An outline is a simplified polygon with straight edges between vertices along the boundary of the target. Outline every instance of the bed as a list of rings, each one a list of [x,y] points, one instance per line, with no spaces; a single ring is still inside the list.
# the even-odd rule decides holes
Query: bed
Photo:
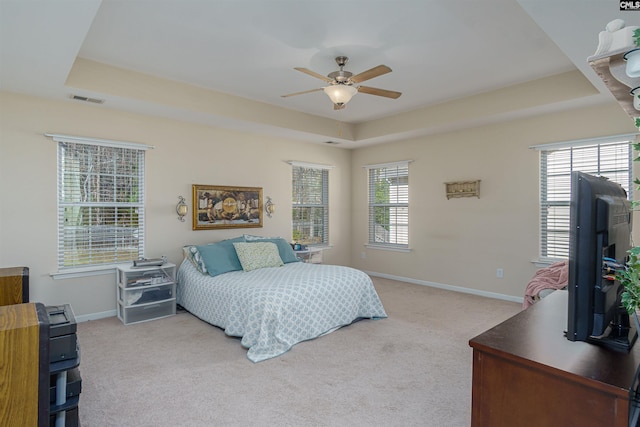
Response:
[[[360,319],[383,319],[387,316],[370,277],[363,272],[349,267],[299,262],[288,243],[284,239],[264,241],[246,241],[245,237],[217,243],[218,248],[212,249],[212,245],[188,247],[187,251],[194,251],[203,258],[209,257],[209,263],[186,256],[177,273],[177,301],[179,305],[202,320],[223,329],[227,335],[241,338],[241,345],[248,349],[247,358],[254,362],[260,362],[283,354],[297,343],[316,338]],[[242,262],[235,264],[237,257],[244,261],[240,249],[247,248],[253,251],[260,245],[270,244],[268,254],[260,253],[257,268],[248,267]],[[259,264],[266,258],[274,255],[274,248],[280,258]],[[221,259],[232,267],[219,268]]]

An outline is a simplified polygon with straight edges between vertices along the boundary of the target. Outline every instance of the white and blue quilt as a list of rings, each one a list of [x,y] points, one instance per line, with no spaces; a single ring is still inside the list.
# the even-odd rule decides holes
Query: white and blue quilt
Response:
[[[223,329],[227,335],[242,338],[241,344],[248,349],[247,358],[255,363],[281,355],[297,343],[315,338],[361,318],[381,319],[388,317],[370,278],[363,272],[349,267],[298,262],[250,271],[233,271],[213,277],[200,272],[186,259],[180,267],[177,276],[177,302],[188,311],[199,318]]]

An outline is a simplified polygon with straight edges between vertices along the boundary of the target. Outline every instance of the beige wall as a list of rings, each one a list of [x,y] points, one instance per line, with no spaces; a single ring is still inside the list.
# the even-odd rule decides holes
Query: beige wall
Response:
[[[57,271],[56,248],[57,242],[56,201],[56,143],[42,134],[53,133],[142,143],[156,146],[146,154],[146,187],[147,205],[146,252],[147,257],[167,256],[175,263],[181,262],[181,247],[186,244],[216,241],[243,233],[291,238],[291,166],[285,162],[292,160],[334,165],[330,173],[330,242],[333,248],[324,252],[327,262],[346,265],[350,264],[351,152],[340,148],[299,142],[112,110],[102,107],[71,102],[56,101],[0,92],[0,267],[26,266],[30,268],[31,300],[51,304],[70,303],[78,316],[115,310],[115,279],[113,274],[53,281],[49,274]],[[272,218],[264,216],[264,228],[206,231],[191,231],[191,219],[183,223],[177,220],[175,208],[179,195],[183,195],[191,206],[191,184],[206,184],[263,187],[264,196],[270,196],[277,205],[277,211]]]
[[[483,292],[522,297],[527,283],[536,270],[531,261],[538,257],[539,225],[539,153],[529,148],[533,145],[634,132],[633,123],[615,103],[551,115],[420,138],[355,150],[352,157],[352,172],[354,204],[352,222],[352,259],[354,267],[379,274],[442,285],[468,288]],[[410,253],[394,252],[364,248],[367,238],[367,177],[362,165],[412,159],[410,166]],[[444,182],[481,179],[480,198],[446,199]],[[504,269],[504,278],[498,279],[495,272],[499,268]]]
[[[290,238],[290,167],[285,161],[294,160],[334,165],[330,173],[330,241],[334,248],[325,252],[325,262],[352,266],[374,273],[419,282],[461,287],[484,293],[494,293],[519,298],[535,269],[531,261],[538,257],[538,152],[528,149],[530,145],[634,132],[633,122],[613,103],[556,114],[428,136],[354,150],[307,143],[112,110],[98,106],[0,93],[0,267],[24,265],[30,267],[32,299],[49,304],[71,303],[78,316],[109,312],[115,309],[115,288],[113,274],[54,281],[49,274],[56,271],[56,143],[42,135],[46,132],[136,142],[157,146],[147,154],[147,229],[146,252],[149,257],[167,255],[173,263],[181,260],[180,248],[185,244],[217,241],[243,232]],[[367,249],[367,177],[362,165],[398,160],[413,160],[410,166],[410,254]],[[179,194],[190,202],[193,183],[264,187],[264,196],[271,196],[278,207],[274,218],[264,218],[264,228],[192,232],[190,221],[181,224],[173,211]],[[443,182],[470,179],[481,179],[481,198],[446,199]],[[504,279],[496,279],[496,268],[504,268]]]

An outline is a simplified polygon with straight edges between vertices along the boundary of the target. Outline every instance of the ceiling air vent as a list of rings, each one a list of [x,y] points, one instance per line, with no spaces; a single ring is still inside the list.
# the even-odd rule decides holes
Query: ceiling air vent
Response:
[[[71,95],[70,97],[71,99],[85,102],[89,102],[99,104],[103,104],[106,100],[76,95]]]

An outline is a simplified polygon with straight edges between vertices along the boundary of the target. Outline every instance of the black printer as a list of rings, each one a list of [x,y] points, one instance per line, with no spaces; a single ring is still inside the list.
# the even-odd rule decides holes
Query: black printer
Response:
[[[49,348],[50,374],[50,426],[61,425],[68,427],[79,427],[78,407],[81,388],[81,377],[78,367],[80,363],[80,352],[76,332],[78,327],[70,304],[45,307],[49,320],[49,329],[50,333]],[[65,421],[58,424],[58,420]]]

